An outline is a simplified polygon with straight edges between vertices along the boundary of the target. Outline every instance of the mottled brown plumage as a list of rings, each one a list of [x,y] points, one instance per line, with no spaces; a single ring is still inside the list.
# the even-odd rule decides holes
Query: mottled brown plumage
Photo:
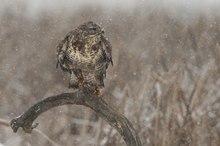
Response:
[[[70,78],[69,87],[74,88],[79,88],[80,86],[84,86],[93,87],[97,89],[104,87],[104,78],[106,75],[106,70],[111,62],[113,66],[111,51],[112,53],[112,48],[110,43],[105,36],[105,32],[100,26],[93,22],[89,21],[81,25],[76,29],[69,32],[66,36],[59,44],[57,47],[57,68],[59,65],[61,69],[69,72],[71,76]]]

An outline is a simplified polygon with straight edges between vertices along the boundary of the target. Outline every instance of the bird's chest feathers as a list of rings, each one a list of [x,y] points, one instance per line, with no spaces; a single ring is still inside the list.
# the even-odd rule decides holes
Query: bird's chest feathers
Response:
[[[87,67],[91,66],[91,67],[95,66],[97,62],[101,59],[102,54],[102,50],[98,48],[84,48],[83,52],[82,50],[77,49],[74,51],[70,52],[69,57],[70,55],[71,60],[75,63],[75,65],[79,66],[83,67],[81,66]]]
[[[94,37],[90,37],[86,39],[85,40],[85,45],[84,46],[86,49],[91,48],[95,45],[96,45],[101,41],[101,37],[99,36],[92,36]]]

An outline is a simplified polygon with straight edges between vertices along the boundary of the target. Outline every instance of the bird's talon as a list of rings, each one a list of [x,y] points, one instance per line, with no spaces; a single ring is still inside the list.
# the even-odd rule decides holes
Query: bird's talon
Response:
[[[97,96],[102,97],[103,95],[103,94],[99,88],[97,86],[94,91],[94,94],[99,95]]]

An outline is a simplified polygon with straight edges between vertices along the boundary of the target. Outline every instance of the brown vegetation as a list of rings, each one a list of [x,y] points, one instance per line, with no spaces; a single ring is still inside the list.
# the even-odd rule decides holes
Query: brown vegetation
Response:
[[[55,9],[39,12],[35,17],[31,17],[27,14],[25,5],[20,4],[13,7],[8,7],[1,11],[0,24],[0,117],[9,120],[23,112],[41,98],[68,91],[68,75],[55,68],[56,64],[55,49],[57,44],[67,32],[85,21],[92,20],[100,23],[105,29],[113,47],[114,66],[108,70],[105,89],[106,101],[127,117],[133,124],[139,135],[144,146],[215,146],[220,145],[220,65],[220,17],[214,11],[200,12],[195,16],[180,14],[176,11],[170,11],[162,7],[156,8],[144,5],[138,6],[129,10],[109,8],[95,5],[83,6],[71,12],[70,10],[63,11]],[[40,124],[38,128],[60,145],[70,146],[74,145],[87,146],[121,146],[125,145],[119,134],[106,123],[99,119],[93,111],[80,106],[63,106],[47,112],[37,119]],[[29,135],[25,134],[21,131],[15,134],[8,128],[0,125],[0,142],[8,146],[16,145],[21,146],[35,145],[50,146],[49,142],[37,134]]]

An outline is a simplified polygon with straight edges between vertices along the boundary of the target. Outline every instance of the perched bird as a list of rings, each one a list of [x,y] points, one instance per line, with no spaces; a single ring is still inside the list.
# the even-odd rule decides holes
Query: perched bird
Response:
[[[113,65],[112,56],[112,47],[105,35],[104,29],[97,24],[91,21],[84,23],[74,30],[70,31],[61,42],[57,45],[57,68],[59,65],[61,69],[70,73],[69,88],[75,88],[75,89],[86,86],[95,89],[98,93],[100,88],[104,87],[104,79],[106,76],[106,71],[110,63]]]

